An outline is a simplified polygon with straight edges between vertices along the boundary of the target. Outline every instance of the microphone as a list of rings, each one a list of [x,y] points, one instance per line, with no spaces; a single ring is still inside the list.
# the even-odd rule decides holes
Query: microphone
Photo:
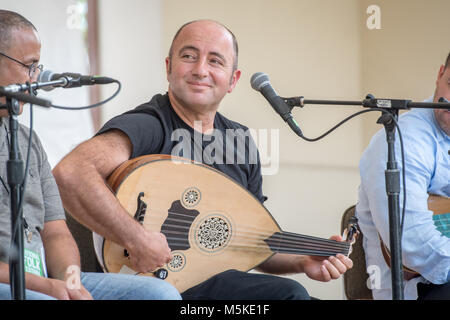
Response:
[[[49,70],[43,70],[39,75],[37,80],[44,83],[51,82],[55,82],[54,84],[47,86],[40,87],[46,91],[50,91],[57,87],[70,88],[80,87],[85,85],[106,84],[116,82],[116,80],[107,77],[87,75],[83,75],[76,73],[64,73],[58,74],[53,72]]]
[[[253,74],[250,81],[253,89],[260,92],[266,99],[272,107],[291,128],[296,134],[302,137],[303,135],[301,130],[298,125],[298,124],[292,116],[291,112],[292,108],[277,94],[271,85],[267,74],[260,72],[256,72],[258,73]]]
[[[50,91],[57,87],[70,88],[80,87],[85,85],[106,84],[117,82],[117,80],[111,78],[98,76],[87,76],[75,73],[68,73],[56,74],[49,70],[45,70],[40,73],[36,82],[21,84],[14,84],[2,87],[1,88],[3,92],[14,93],[23,92],[32,90],[33,94],[37,96],[37,89],[42,89],[46,91]]]
[[[262,94],[270,104],[275,111],[281,116],[284,121],[286,121],[290,118],[292,118],[291,109],[281,97],[279,97],[273,88],[270,83],[269,78],[266,74],[261,72],[256,72],[251,78],[251,84],[252,88],[256,90],[261,92]]]

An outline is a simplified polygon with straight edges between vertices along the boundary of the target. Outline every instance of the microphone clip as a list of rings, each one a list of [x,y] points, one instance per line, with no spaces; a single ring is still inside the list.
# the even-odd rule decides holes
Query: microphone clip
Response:
[[[86,85],[91,85],[95,84],[95,82],[92,76],[84,76],[80,74],[74,73],[62,73],[59,78],[63,78],[66,80],[66,84],[61,87],[66,88],[75,88],[80,87]]]
[[[303,96],[299,96],[297,97],[291,97],[287,98],[281,97],[290,108],[290,110],[297,106],[303,108],[304,106],[304,98]]]

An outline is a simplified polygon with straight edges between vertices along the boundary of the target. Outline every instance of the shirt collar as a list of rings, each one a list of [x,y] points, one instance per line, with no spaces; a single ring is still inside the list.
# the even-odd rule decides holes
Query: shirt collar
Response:
[[[432,113],[433,120],[436,127],[437,134],[438,138],[438,141],[441,142],[447,140],[449,140],[450,142],[450,136],[446,134],[446,133],[440,126],[436,119],[434,111]]]

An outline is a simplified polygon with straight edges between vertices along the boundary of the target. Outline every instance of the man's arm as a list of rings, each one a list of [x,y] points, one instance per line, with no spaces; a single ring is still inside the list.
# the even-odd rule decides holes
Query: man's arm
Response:
[[[55,220],[44,223],[44,228],[41,233],[41,237],[43,242],[46,255],[46,263],[48,272],[50,277],[61,280],[65,280],[68,267],[73,266],[80,267],[80,258],[77,246],[64,220]]]
[[[88,291],[81,285],[80,272],[80,258],[78,249],[76,243],[71,234],[64,220],[53,220],[45,223],[41,236],[43,242],[46,255],[46,263],[48,272],[50,277],[64,282],[64,287],[59,289],[58,296],[62,296],[71,299],[93,299]],[[61,282],[57,286],[61,286]]]
[[[450,239],[442,236],[433,223],[432,212],[428,210],[427,200],[429,187],[437,166],[436,159],[436,143],[432,134],[432,129],[422,120],[410,117],[408,123],[400,121],[405,150],[405,178],[407,195],[402,240],[402,261],[405,266],[419,272],[424,278],[433,283],[438,284],[448,282],[450,275]],[[371,217],[376,228],[384,243],[389,247],[389,219],[388,200],[385,187],[384,174],[387,158],[387,147],[384,134],[378,134],[371,143],[370,148],[364,154],[360,162],[361,180],[361,191],[365,196],[364,202],[367,202]],[[395,150],[399,170],[402,170],[400,142],[397,135]],[[401,184],[400,201],[400,206],[403,206],[403,184]],[[377,253],[368,253],[374,255]]]
[[[29,273],[25,273],[25,280],[26,288],[35,291],[48,294],[49,289],[51,286],[49,279]],[[10,283],[9,266],[8,264],[0,261],[0,282],[8,284]]]
[[[67,289],[66,282],[61,280],[55,279],[47,278],[29,273],[25,272],[25,281],[26,289],[45,294],[56,298],[62,300],[67,300],[71,299],[71,295],[69,293]],[[10,283],[9,274],[9,265],[3,262],[0,262],[0,282],[8,284]]]
[[[78,220],[88,228],[126,248],[129,253],[130,261],[137,272],[147,272],[156,268],[171,260],[171,253],[164,235],[160,233],[146,230],[128,214],[104,182],[108,177],[119,165],[128,160],[132,152],[132,146],[128,136],[118,130],[112,130],[86,141],[80,145],[67,156],[54,168],[53,172],[59,188],[64,207]]]

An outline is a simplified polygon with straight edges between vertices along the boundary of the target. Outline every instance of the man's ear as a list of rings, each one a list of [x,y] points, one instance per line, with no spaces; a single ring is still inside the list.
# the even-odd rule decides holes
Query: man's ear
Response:
[[[440,80],[445,72],[445,65],[441,65],[439,69],[437,80],[438,81]]]
[[[230,86],[229,90],[226,92],[231,93],[233,91],[237,83],[240,78],[241,74],[241,70],[238,69],[233,72],[233,76],[231,77]]]
[[[171,72],[171,62],[169,57],[166,57],[165,61],[166,67],[166,76],[168,77]]]

